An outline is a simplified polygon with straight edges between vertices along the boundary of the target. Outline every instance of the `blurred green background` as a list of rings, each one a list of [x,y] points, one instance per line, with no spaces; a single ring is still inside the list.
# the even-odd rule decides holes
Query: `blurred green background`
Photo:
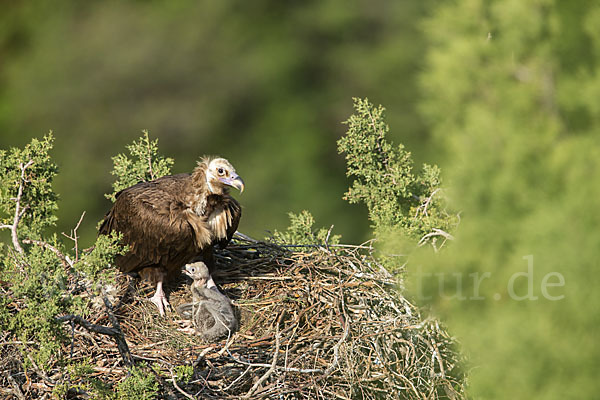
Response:
[[[190,172],[203,154],[221,155],[229,159],[246,182],[246,190],[239,200],[245,209],[240,231],[262,239],[270,230],[283,228],[289,224],[287,213],[310,209],[319,225],[333,228],[349,242],[368,240],[368,224],[364,208],[347,204],[341,198],[348,185],[343,157],[337,154],[335,141],[346,131],[342,122],[352,113],[352,96],[366,96],[393,109],[391,123],[397,128],[394,139],[406,143],[420,157],[425,158],[427,137],[422,121],[416,111],[418,92],[415,77],[423,62],[423,35],[416,23],[426,13],[428,2],[349,1],[163,2],[90,2],[64,1],[59,3],[2,1],[0,17],[0,147],[20,146],[52,129],[57,139],[53,155],[61,170],[55,188],[60,195],[59,230],[69,232],[85,209],[88,215],[80,231],[88,244],[93,240],[96,223],[111,205],[102,194],[110,192],[112,158],[147,129],[158,141],[162,153],[175,159],[174,173]]]
[[[88,214],[82,230],[89,244],[94,236],[96,223],[111,204],[102,195],[110,191],[112,158],[147,128],[166,156],[175,158],[174,172],[190,171],[202,154],[219,154],[230,159],[248,185],[240,200],[245,210],[240,230],[257,238],[288,225],[287,211],[311,210],[319,226],[334,226],[345,242],[357,243],[371,236],[365,208],[344,203],[342,196],[348,185],[343,157],[337,155],[335,141],[346,131],[342,122],[352,113],[352,96],[365,97],[386,107],[391,140],[412,150],[417,166],[424,162],[440,164],[451,197],[462,219],[455,241],[439,254],[415,254],[407,265],[408,272],[440,273],[448,279],[442,289],[438,280],[416,289],[432,297],[415,299],[435,310],[457,335],[471,361],[471,392],[475,398],[530,399],[598,398],[600,296],[597,291],[600,244],[600,7],[594,1],[522,0],[387,1],[123,2],[28,2],[0,0],[0,147],[18,146],[53,129],[56,137],[54,156],[61,170],[55,187],[60,197],[60,231],[72,229],[84,209]],[[527,256],[532,256],[534,300],[516,300],[506,286],[514,274],[527,272]],[[548,300],[541,288],[544,276],[561,273],[565,284],[547,289],[561,300]],[[470,274],[489,274],[476,296]],[[513,289],[521,296],[528,294],[528,281],[521,278]],[[464,278],[461,288],[467,300],[456,297],[458,286],[452,274]],[[408,277],[409,288],[421,281]],[[392,239],[387,248],[403,246]]]

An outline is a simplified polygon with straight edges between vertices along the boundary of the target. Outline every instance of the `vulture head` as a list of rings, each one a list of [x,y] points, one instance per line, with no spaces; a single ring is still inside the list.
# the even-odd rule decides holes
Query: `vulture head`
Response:
[[[230,186],[240,190],[240,194],[244,189],[244,182],[237,174],[233,166],[226,159],[220,158],[215,158],[213,159],[205,160],[206,166],[206,182],[211,193],[218,194],[223,193],[226,186]]]
[[[193,279],[199,286],[204,287],[210,276],[208,269],[205,263],[201,261],[190,263],[191,264],[186,264],[183,273]]]

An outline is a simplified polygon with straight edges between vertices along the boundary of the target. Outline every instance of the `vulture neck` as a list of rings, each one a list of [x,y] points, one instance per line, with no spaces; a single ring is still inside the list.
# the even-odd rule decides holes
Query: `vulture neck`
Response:
[[[194,211],[197,215],[202,216],[205,214],[208,195],[227,195],[229,191],[227,187],[220,183],[216,184],[210,184],[208,181],[206,172],[208,168],[208,161],[203,159],[194,170],[191,176],[192,184],[192,188],[191,192],[188,196],[188,204]]]

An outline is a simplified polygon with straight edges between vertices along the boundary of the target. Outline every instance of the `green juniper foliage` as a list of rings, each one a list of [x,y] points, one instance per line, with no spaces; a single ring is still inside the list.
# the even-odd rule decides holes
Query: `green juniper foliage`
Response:
[[[418,241],[422,244],[428,242],[434,245],[438,238],[447,239],[459,219],[447,211],[444,196],[441,187],[440,171],[437,166],[423,165],[422,173],[418,175],[413,172],[413,163],[410,152],[406,151],[403,145],[395,147],[385,139],[390,127],[385,122],[383,106],[376,107],[367,100],[354,98],[355,113],[345,122],[348,126],[348,131],[338,142],[338,152],[346,154],[347,168],[347,175],[355,178],[351,187],[344,198],[351,203],[363,203],[367,205],[376,236],[381,236],[398,229],[403,234]]]
[[[0,303],[0,329],[20,341],[25,367],[35,365],[42,369],[50,369],[54,362],[63,362],[61,348],[67,341],[63,325],[55,316],[74,313],[86,309],[83,297],[74,294],[73,282],[84,285],[93,281],[101,282],[110,275],[111,270],[106,268],[116,254],[123,251],[114,237],[99,237],[93,251],[88,254],[69,253],[56,234],[45,235],[45,230],[54,225],[57,196],[52,189],[53,179],[57,173],[57,167],[51,160],[49,152],[52,148],[53,138],[51,132],[41,140],[34,139],[22,149],[13,148],[8,151],[0,150],[0,205],[2,214],[1,229],[10,232],[10,241],[0,244],[0,288],[2,292]]]
[[[150,181],[169,174],[174,161],[172,158],[166,158],[159,154],[158,149],[158,139],[151,141],[149,138],[148,131],[144,130],[144,136],[130,145],[126,146],[130,155],[120,154],[112,158],[114,167],[112,174],[118,178],[113,184],[113,193],[104,196],[114,202],[116,193],[141,181]]]
[[[600,348],[598,342],[600,292],[597,286],[600,242],[600,56],[600,2],[543,0],[539,1],[471,0],[442,2],[424,25],[431,45],[421,80],[424,91],[422,109],[436,143],[445,150],[445,172],[451,177],[456,201],[466,213],[455,240],[442,257],[422,255],[420,278],[412,280],[429,307],[442,314],[453,332],[459,336],[471,358],[470,397],[489,399],[587,399],[599,397]],[[440,282],[440,272],[447,273],[443,288]]]
[[[49,248],[31,245],[23,247],[23,239],[40,239],[45,228],[54,224],[57,196],[52,190],[52,181],[57,172],[57,166],[50,160],[49,152],[52,148],[53,137],[51,132],[41,140],[34,139],[22,149],[13,148],[8,151],[0,150],[0,205],[2,213],[2,228],[11,231],[12,248],[5,244],[2,245],[0,280],[8,284],[3,289],[3,298],[11,297],[14,301],[5,303],[0,316],[1,330],[13,333],[21,342],[32,341],[38,344],[35,350],[28,355],[43,368],[50,359],[59,349],[64,337],[60,324],[54,320],[54,316],[69,309],[73,304],[73,299],[64,293],[67,277],[64,269],[56,255]],[[46,243],[55,248],[61,247],[55,234]]]
[[[55,212],[57,208],[57,196],[52,190],[52,182],[57,173],[57,167],[50,159],[49,152],[52,148],[54,139],[51,131],[42,140],[34,139],[22,149],[13,148],[8,151],[0,150],[0,225],[5,229],[14,224],[16,210],[19,206],[18,215],[20,227],[18,231],[19,239],[26,238],[39,238],[46,228],[55,224],[56,220]]]
[[[59,397],[71,389],[82,390],[97,398],[150,399],[156,398],[158,384],[152,375],[148,378],[138,369],[133,369],[131,376],[121,383],[114,394],[105,383],[90,375],[86,362],[75,362],[65,357],[65,349],[70,340],[63,323],[55,317],[67,314],[89,314],[92,309],[88,301],[107,284],[114,281],[116,270],[108,267],[117,255],[127,250],[119,244],[120,235],[99,236],[91,251],[79,251],[76,232],[70,235],[76,246],[70,250],[58,238],[56,234],[46,235],[45,231],[56,222],[57,196],[51,188],[57,169],[49,154],[54,140],[51,132],[41,140],[34,139],[22,149],[0,150],[0,228],[9,233],[7,243],[0,242],[0,329],[19,341],[24,368],[39,368],[47,371],[58,368],[66,372],[56,382],[55,395]],[[157,142],[148,140],[148,134],[144,131],[144,136],[128,147],[132,158],[122,155],[114,157],[116,176],[115,191],[141,180],[151,180],[168,173],[173,160],[158,155]]]
[[[113,283],[115,277],[114,268],[107,268],[113,261],[117,255],[125,254],[127,250],[127,246],[123,246],[119,245],[122,235],[120,233],[108,235],[99,235],[92,251],[82,256],[80,261],[75,266],[76,270],[88,278],[94,288],[107,283]]]
[[[130,369],[130,375],[124,380],[119,383],[118,388],[118,394],[117,398],[120,400],[150,400],[158,398],[159,385],[153,372],[149,371],[148,367],[143,363],[138,366],[135,366]]]
[[[380,106],[376,107],[367,100],[354,98],[356,113],[347,120],[348,131],[338,142],[338,152],[346,153],[347,175],[355,177],[353,184],[343,198],[352,203],[363,203],[367,206],[375,235],[380,237],[392,235],[399,232],[403,236],[421,245],[429,243],[436,249],[452,238],[451,233],[458,223],[458,216],[448,213],[444,193],[441,187],[440,169],[436,166],[424,164],[420,174],[414,174],[411,154],[401,144],[396,148],[385,139],[389,128],[384,119],[384,108]],[[303,211],[299,214],[289,213],[290,225],[284,232],[275,231],[272,238],[276,241],[291,244],[314,244],[325,243],[329,232],[325,227],[317,230],[313,227],[315,220],[309,211]],[[332,235],[327,243],[339,243],[339,235]]]
[[[23,150],[13,149],[9,152],[2,152],[2,167],[13,180],[3,179],[1,188],[3,209],[3,229],[11,232],[11,241],[0,246],[3,251],[0,260],[0,329],[7,333],[7,340],[20,341],[21,361],[24,369],[62,371],[55,378],[54,396],[65,397],[76,392],[84,392],[92,398],[105,399],[157,399],[161,390],[157,371],[143,364],[132,367],[128,376],[113,387],[93,374],[89,361],[69,358],[68,344],[71,338],[64,326],[56,317],[66,314],[88,315],[92,309],[89,299],[109,282],[116,272],[116,268],[107,268],[113,261],[115,256],[126,250],[119,244],[120,236],[99,236],[92,251],[79,251],[77,244],[71,250],[58,240],[58,235],[45,235],[44,230],[56,219],[52,212],[36,213],[28,204],[55,205],[56,199],[51,186],[57,168],[50,161],[48,152],[51,148],[51,139],[46,138],[47,146],[41,146],[39,141],[34,141]],[[155,158],[164,161],[158,154],[156,142],[150,142],[146,132],[144,137],[127,147],[134,158],[149,160],[148,164],[131,162],[126,156],[118,157],[123,163],[115,162],[115,174],[120,183],[139,179],[144,174],[143,179],[151,179],[167,173],[172,161],[156,162]],[[307,210],[297,214],[290,213],[290,227],[284,232],[275,231],[273,237],[276,241],[293,244],[337,244],[341,238],[325,228],[315,229],[313,216]],[[432,193],[440,182],[425,174],[410,181],[411,191],[420,195]],[[181,366],[175,370],[178,380],[186,384],[193,376],[193,367]],[[125,163],[138,170],[133,175],[121,168]],[[28,230],[23,226],[23,221],[29,221],[33,227]],[[431,199],[428,211],[436,209]],[[44,160],[44,166],[36,165],[37,160]],[[22,216],[15,225],[14,215]],[[12,232],[16,233],[17,241],[12,241]],[[37,173],[28,175],[29,168]],[[421,210],[422,215],[428,216],[427,211]],[[30,149],[36,147],[35,155]],[[74,232],[70,237],[77,238]],[[13,155],[10,159],[5,154]]]
[[[64,382],[55,386],[53,392],[54,398],[67,398],[68,389],[85,392],[91,398],[97,400],[109,400],[117,398],[110,386],[98,378],[92,366],[92,362],[88,359],[85,359],[80,362],[74,362],[65,368],[70,378],[70,382]]]
[[[276,242],[288,244],[301,245],[332,244],[338,244],[341,238],[341,235],[332,235],[330,230],[323,228],[316,230],[313,226],[315,222],[311,213],[305,209],[300,214],[288,213],[290,220],[290,226],[286,230],[282,232],[275,230],[271,238]]]
[[[193,366],[189,365],[181,365],[176,367],[175,366],[175,371],[176,379],[179,381],[184,382],[182,383],[187,384],[192,380],[193,376],[194,370]]]
[[[15,260],[9,264],[9,255],[4,255],[6,264],[2,272],[2,280],[10,283],[7,293],[13,300],[6,310],[3,320],[2,330],[13,334],[19,341],[36,343],[30,347],[21,349],[28,355],[24,360],[28,366],[32,360],[42,369],[49,369],[51,359],[57,356],[62,345],[66,343],[67,339],[62,328],[62,324],[55,319],[56,315],[69,312],[75,306],[76,300],[65,291],[67,284],[67,276],[55,254],[48,250],[36,246],[31,248],[25,259]]]

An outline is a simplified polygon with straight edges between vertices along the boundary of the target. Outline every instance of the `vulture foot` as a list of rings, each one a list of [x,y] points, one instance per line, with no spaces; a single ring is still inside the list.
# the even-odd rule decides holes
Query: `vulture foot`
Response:
[[[164,292],[159,292],[157,289],[157,291],[151,299],[150,297],[150,301],[156,305],[161,316],[165,316],[165,309],[167,310],[171,310],[171,307],[168,301]]]
[[[195,329],[196,328],[190,327],[187,327],[183,328],[178,328],[177,330],[186,334],[191,335],[196,335],[197,333]]]

